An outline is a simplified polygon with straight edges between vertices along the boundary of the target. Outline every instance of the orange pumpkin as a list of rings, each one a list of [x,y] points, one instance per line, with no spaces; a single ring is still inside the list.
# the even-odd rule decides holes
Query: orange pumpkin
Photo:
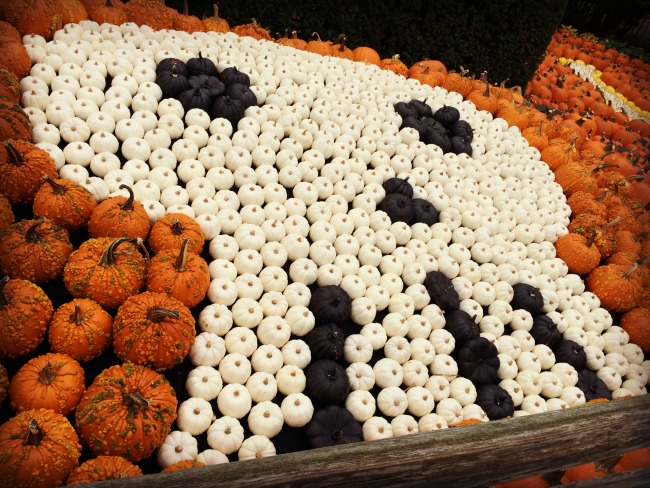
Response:
[[[1,407],[4,401],[7,396],[9,385],[9,378],[7,370],[4,365],[0,364],[0,405]]]
[[[618,464],[615,466],[614,471],[617,472],[649,467],[650,465],[650,448],[646,447],[623,454]]]
[[[120,307],[114,320],[113,346],[115,353],[121,360],[143,365],[159,370],[169,369],[181,363],[190,351],[195,339],[195,321],[188,308],[176,299],[163,293],[145,292],[128,298]]]
[[[188,5],[187,0],[184,0],[183,5],[183,10],[182,14],[178,14],[174,16],[173,23],[173,30],[179,30],[184,31],[189,33],[200,32],[204,32],[205,28],[204,23],[197,17],[189,14]]]
[[[60,179],[54,180],[46,175],[42,178],[47,182],[38,191],[35,196],[33,206],[33,212],[36,217],[46,217],[51,220],[57,225],[71,231],[79,229],[85,226],[97,204],[92,193],[80,184],[68,179]]]
[[[186,460],[180,461],[169,466],[163,469],[161,472],[171,472],[183,470],[192,468],[205,466],[205,464],[194,459],[189,459],[191,460]]]
[[[400,59],[399,54],[395,54],[390,58],[386,58],[381,60],[379,66],[380,68],[391,71],[399,75],[406,77],[408,74],[408,68]]]
[[[120,25],[124,23],[128,22],[128,16],[123,3],[118,0],[104,0],[97,5],[88,9],[89,19],[94,21],[100,24],[105,23],[116,25]]]
[[[0,140],[4,141],[8,139],[23,140],[27,141],[31,139],[31,124],[27,115],[23,110],[19,103],[10,98],[4,96],[0,96]],[[0,159],[4,160],[3,149],[4,148],[0,147]],[[0,192],[2,192],[2,185],[0,185]],[[0,160],[0,165],[3,163]]]
[[[129,363],[110,367],[99,374],[85,392],[75,412],[75,424],[81,439],[93,455],[108,455],[121,456],[135,463],[149,456],[162,444],[169,433],[176,417],[177,403],[175,392],[169,383],[163,376],[149,368]]]
[[[463,70],[461,66],[461,73],[449,72],[444,79],[441,86],[447,90],[457,92],[461,94],[465,99],[472,89],[473,89],[473,85],[470,79],[466,77],[467,71]]]
[[[65,21],[61,6],[57,1],[47,0],[14,0],[16,1],[4,2],[0,12],[6,21],[18,29],[23,35],[30,33],[42,36],[47,40],[51,40],[54,33],[64,25]]]
[[[487,80],[487,76],[482,76],[481,79],[484,83],[484,88],[478,88],[473,90],[467,95],[466,99],[472,102],[478,110],[484,110],[494,114],[498,110],[497,96]]]
[[[193,218],[181,213],[168,213],[163,217],[156,221],[152,227],[148,242],[151,249],[155,254],[164,249],[180,249],[184,240],[189,238],[188,251],[196,254],[200,254],[203,248],[205,237],[200,225]]]
[[[85,381],[84,370],[78,362],[66,354],[48,353],[32,359],[22,366],[10,381],[9,395],[12,408],[18,412],[28,410],[40,408],[47,408],[63,415],[67,415],[72,412],[79,402],[85,389]]]
[[[213,6],[213,16],[204,19],[203,21],[205,30],[209,32],[212,31],[212,32],[225,33],[230,31],[230,27],[228,23],[225,19],[219,17],[218,5],[215,3]]]
[[[360,46],[353,49],[353,60],[369,64],[379,65],[381,58],[377,51],[370,47],[364,46]]]
[[[128,297],[137,293],[144,285],[146,269],[146,260],[137,250],[134,240],[126,238],[100,238],[87,240],[71,255],[64,269],[63,280],[67,290],[75,298],[89,298],[97,302],[103,307],[110,309],[114,309],[120,306]]]
[[[88,228],[90,236],[94,238],[103,237],[120,237],[139,238],[146,239],[150,230],[150,225],[148,215],[143,205],[139,202],[135,200],[132,189],[126,185],[120,185],[120,189],[126,189],[130,197],[116,196],[108,198],[95,207],[88,222]]]
[[[15,74],[19,79],[29,74],[31,67],[31,60],[25,46],[21,43],[20,38],[17,40],[13,40],[6,36],[0,36],[0,49],[2,49],[3,55],[0,64]]]
[[[292,47],[296,49],[303,50],[307,44],[307,42],[297,37],[297,31],[293,30],[290,37],[285,33],[285,37],[277,39],[276,42],[285,46]]]
[[[78,463],[81,453],[79,439],[73,427],[65,416],[48,409],[35,409],[21,412],[0,426],[0,469],[3,485],[14,488],[48,488],[62,485]]]
[[[250,23],[236,26],[231,31],[240,36],[249,36],[255,39],[260,40],[267,40],[272,41],[273,39],[269,31],[259,25],[255,19],[253,18]]]
[[[15,216],[14,216],[11,204],[5,196],[0,193],[0,232],[4,229],[15,222]]]
[[[168,249],[162,250],[151,259],[147,274],[146,286],[148,291],[165,293],[177,299],[190,308],[194,307],[204,299],[210,284],[209,268],[205,260],[196,254],[191,253],[187,250],[189,239],[184,239],[180,250]]]
[[[599,264],[601,259],[601,255],[597,247],[583,235],[571,232],[557,239],[555,245],[557,256],[565,262],[572,273],[582,275],[586,275],[596,268]]]
[[[21,89],[18,77],[12,72],[5,68],[0,67],[0,100],[4,98],[9,101],[19,104],[21,100]]]
[[[55,352],[67,354],[79,361],[86,362],[99,356],[112,342],[113,319],[98,303],[92,300],[83,298],[78,298],[62,305],[54,313],[48,331],[48,338],[51,349]]]
[[[650,309],[638,307],[627,312],[621,316],[620,325],[628,334],[630,337],[630,341],[638,345],[646,353],[650,353]]]
[[[12,204],[21,203],[31,203],[42,184],[44,175],[53,179],[58,177],[54,161],[50,155],[45,151],[28,142],[10,139],[4,141],[0,147],[0,172],[3,176],[0,180],[0,192],[8,198]]]
[[[637,306],[641,298],[643,289],[639,279],[635,275],[637,264],[635,263],[631,268],[616,264],[610,264],[597,267],[588,276],[586,282],[589,290],[598,296],[602,306],[611,312],[625,312]]]
[[[140,476],[143,474],[139,467],[128,460],[120,456],[100,456],[88,460],[72,471],[66,482],[66,486],[90,483],[101,481],[126,478]]]
[[[68,231],[56,225],[47,219],[42,218],[35,220],[24,220],[10,225],[0,232],[0,270],[11,277],[29,280],[35,283],[46,282],[60,276],[69,257],[73,250]]]
[[[131,0],[126,3],[124,7],[130,22],[133,22],[139,26],[146,25],[155,30],[171,29],[173,24],[174,14],[172,10],[167,8],[162,0]]]
[[[11,358],[31,352],[42,342],[54,311],[51,301],[41,288],[29,281],[4,277],[0,282],[0,358],[7,357]]]
[[[304,49],[305,51],[326,56],[331,55],[331,44],[322,40],[317,32],[312,32],[312,39],[306,45]]]

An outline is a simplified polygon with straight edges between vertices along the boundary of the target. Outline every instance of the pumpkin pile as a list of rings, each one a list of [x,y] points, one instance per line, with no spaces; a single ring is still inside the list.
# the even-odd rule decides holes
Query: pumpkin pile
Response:
[[[149,458],[165,471],[274,455],[285,450],[290,429],[303,437],[291,446],[322,446],[390,437],[577,406],[590,400],[646,394],[650,363],[644,358],[643,287],[648,279],[644,230],[648,212],[632,190],[637,185],[611,169],[620,153],[598,154],[593,134],[560,113],[537,110],[516,91],[447,71],[438,61],[424,61],[408,68],[397,57],[382,59],[370,48],[347,49],[346,39],[272,42],[256,22],[225,33],[217,15],[204,21],[170,10],[157,0],[70,2],[91,16],[66,21],[63,29],[32,31],[22,20],[31,0],[20,0],[10,9],[30,60],[29,76],[5,75],[0,171],[13,177],[2,180],[2,271],[9,276],[0,283],[0,355],[9,361],[9,404],[20,414],[0,426],[0,464],[11,469],[12,482],[20,486],[30,466],[15,461],[13,431],[25,433],[21,449],[40,449],[51,415],[60,427],[67,458],[38,482],[44,486],[119,475],[137,475]],[[72,299],[55,306],[43,290],[59,282]],[[44,13],[55,26],[64,0],[51,0]],[[113,360],[90,375],[87,367],[107,356]],[[45,396],[23,394],[29,384],[31,392],[55,385]],[[235,104],[232,88],[251,101]],[[110,15],[129,22],[99,24]],[[617,252],[624,244],[638,250],[632,255]],[[59,371],[73,371],[59,387]],[[27,208],[33,215],[13,223]],[[51,350],[42,354],[46,336]]]

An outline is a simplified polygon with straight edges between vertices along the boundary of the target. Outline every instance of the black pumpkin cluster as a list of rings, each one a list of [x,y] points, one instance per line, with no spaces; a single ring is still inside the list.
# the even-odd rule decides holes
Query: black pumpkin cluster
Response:
[[[187,63],[175,58],[166,58],[159,63],[156,70],[156,83],[160,86],[164,98],[174,98],[180,101],[185,111],[196,108],[202,109],[213,118],[226,118],[235,129],[239,121],[244,115],[246,108],[257,104],[257,97],[250,89],[250,80],[247,74],[239,71],[234,67],[229,67],[219,72],[215,64],[210,59],[202,57],[200,52],[198,57],[190,59]]]
[[[427,225],[432,225],[438,222],[439,214],[437,210],[431,202],[421,198],[413,198],[413,188],[405,179],[397,178],[390,178],[383,183],[383,187],[387,195],[380,202],[379,208],[386,213],[392,222],[404,222],[410,225],[417,223],[423,223]]]
[[[415,129],[419,134],[420,140],[428,144],[434,144],[440,147],[444,153],[465,154],[472,155],[472,148],[473,130],[469,123],[460,119],[460,113],[455,107],[443,106],[434,113],[429,105],[420,100],[412,100],[408,102],[399,102],[394,105],[395,110],[402,118],[400,129],[407,127]]]

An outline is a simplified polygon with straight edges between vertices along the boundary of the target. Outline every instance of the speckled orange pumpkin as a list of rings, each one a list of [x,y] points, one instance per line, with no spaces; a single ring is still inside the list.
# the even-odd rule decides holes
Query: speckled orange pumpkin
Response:
[[[120,185],[120,189],[126,189],[130,197],[116,196],[108,198],[95,207],[88,222],[88,228],[90,236],[95,238],[100,237],[128,237],[132,238],[139,237],[146,240],[150,230],[149,218],[143,205],[134,199],[134,195],[132,189],[126,185]]]
[[[164,249],[180,249],[184,239],[189,238],[188,251],[199,255],[202,251],[205,239],[204,234],[198,222],[185,214],[179,213],[169,213],[155,222],[152,227],[148,242],[152,252],[157,253]]]
[[[64,179],[52,179],[47,175],[43,177],[46,183],[42,185],[34,197],[33,212],[36,217],[47,217],[57,225],[65,228],[71,231],[79,229],[85,226],[97,204],[91,192],[75,181]]]
[[[142,475],[142,470],[136,465],[121,456],[99,456],[95,458],[87,460],[74,470],[67,479],[66,486],[75,485],[100,481],[133,477]]]
[[[8,198],[12,204],[21,203],[31,203],[36,193],[43,183],[43,174],[53,178],[57,178],[55,163],[51,156],[45,151],[26,141],[9,139],[0,144],[0,173],[2,177],[0,181],[0,192]],[[1,120],[2,104],[0,100],[0,118]],[[1,130],[0,136],[4,136]],[[11,125],[15,127],[15,122]]]

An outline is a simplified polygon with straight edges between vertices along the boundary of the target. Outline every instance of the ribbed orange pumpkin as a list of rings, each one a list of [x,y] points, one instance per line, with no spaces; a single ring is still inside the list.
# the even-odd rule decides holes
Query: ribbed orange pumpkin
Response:
[[[23,220],[9,226],[0,232],[0,270],[11,277],[26,279],[35,283],[46,282],[60,276],[69,257],[73,250],[68,231],[45,218],[34,220]]]
[[[119,308],[114,321],[113,343],[114,351],[121,360],[143,365],[159,370],[169,369],[181,363],[190,350],[195,338],[195,321],[189,309],[178,300],[164,293],[145,292],[128,298]]]
[[[31,68],[31,60],[25,46],[22,45],[20,35],[12,26],[13,32],[19,35],[17,39],[10,35],[0,35],[0,48],[3,54],[0,64],[15,74],[19,78],[26,76],[29,72]],[[8,23],[0,21],[0,31],[5,32],[7,29],[6,25],[11,27]]]
[[[139,476],[143,474],[141,469],[128,460],[120,456],[99,456],[95,458],[87,460],[78,467],[71,473],[66,482],[66,486],[82,484],[115,479],[120,479]]]
[[[379,66],[383,69],[388,70],[405,77],[408,75],[408,68],[400,59],[399,54],[396,54],[390,58],[385,58],[381,60]]]
[[[88,228],[90,236],[95,238],[102,237],[120,237],[139,238],[146,239],[150,230],[149,218],[143,205],[134,199],[134,195],[132,189],[126,185],[120,185],[120,189],[126,189],[130,197],[116,196],[108,198],[95,207],[88,222]]]
[[[60,4],[57,0],[14,0],[16,1],[3,2],[0,8],[0,16],[3,16],[6,21],[18,29],[23,35],[30,33],[42,36],[47,40],[51,40],[54,33],[62,27],[66,21]]]
[[[140,254],[132,239],[124,238],[100,238],[87,240],[71,255],[64,269],[63,280],[67,290],[75,298],[89,298],[97,302],[103,307],[110,309],[114,309],[120,306],[128,297],[137,293],[145,283],[146,263],[145,258]]]
[[[13,358],[33,351],[43,340],[54,310],[51,301],[41,288],[29,281],[17,279],[11,280],[7,276],[0,281],[0,358],[8,357]]]
[[[19,78],[12,72],[6,68],[0,67],[0,100],[4,98],[17,104],[19,104],[21,99],[21,88],[19,82]]]
[[[176,416],[178,402],[173,388],[163,376],[149,368],[129,363],[111,367],[101,372],[85,392],[75,412],[75,424],[81,439],[93,455],[108,455],[121,456],[135,463],[149,456],[162,444],[169,433]]]
[[[79,402],[85,389],[85,379],[84,370],[78,362],[66,354],[47,353],[32,359],[22,366],[11,379],[9,393],[12,408],[19,412],[39,408],[47,408],[63,415],[67,415],[72,412]]]
[[[200,254],[203,248],[205,237],[200,225],[193,218],[181,213],[168,213],[163,217],[156,221],[152,227],[148,242],[151,249],[155,254],[164,249],[180,249],[185,238],[189,239],[188,250],[195,254]]]
[[[3,486],[15,488],[49,488],[62,485],[78,463],[81,453],[79,439],[73,427],[65,416],[48,409],[37,409],[21,412],[0,426],[0,469]]]
[[[155,30],[171,29],[173,24],[173,12],[164,5],[164,1],[160,0],[130,0],[124,7],[130,21],[140,26],[146,25]]]
[[[19,103],[10,98],[0,96],[0,140],[14,139],[17,140],[31,140],[31,124],[27,115],[23,110]]]
[[[203,22],[205,30],[209,32],[212,31],[212,32],[225,33],[230,31],[230,27],[227,21],[219,16],[218,4],[217,6],[216,2],[213,6],[213,16],[204,19]]]
[[[113,319],[97,302],[84,298],[78,298],[62,305],[54,313],[48,331],[48,338],[51,349],[55,352],[67,354],[79,361],[86,362],[99,356],[112,342]]]
[[[189,12],[187,0],[184,0],[183,6],[183,10],[182,14],[178,14],[174,16],[173,23],[173,30],[179,30],[184,31],[190,33],[199,32],[203,32],[206,30],[203,22],[197,17],[189,14]]]
[[[85,226],[97,204],[91,192],[77,182],[66,179],[58,179],[54,180],[45,174],[44,179],[47,183],[42,185],[34,197],[33,212],[36,217],[46,217],[58,225],[71,231],[79,229]]]
[[[650,353],[650,309],[638,307],[627,312],[621,316],[620,325],[628,334],[631,342],[638,345],[646,353]]]
[[[353,60],[369,64],[379,65],[381,61],[381,58],[377,51],[370,47],[366,46],[359,46],[353,50]]]
[[[2,177],[0,181],[0,192],[8,198],[12,204],[21,203],[31,203],[43,182],[42,176],[46,175],[53,179],[58,177],[54,161],[50,155],[45,151],[28,142],[10,139],[4,141],[0,147],[0,173]]]
[[[120,25],[124,23],[128,22],[128,16],[123,3],[118,0],[103,0],[98,4],[88,9],[89,19],[94,21],[100,24],[105,23],[116,25]]]
[[[557,239],[555,245],[557,256],[565,262],[572,273],[583,275],[588,274],[598,266],[601,260],[601,256],[598,248],[583,235],[574,233],[569,233]]]
[[[205,466],[205,464],[194,459],[186,460],[180,461],[169,466],[163,469],[161,472],[171,472]]]
[[[637,306],[641,298],[643,289],[639,279],[635,275],[635,271],[637,267],[636,263],[630,268],[625,266],[614,264],[610,264],[598,267],[591,272],[587,278],[586,282],[589,290],[598,296],[602,306],[611,312],[625,312]]]
[[[495,92],[490,85],[486,77],[481,77],[485,84],[483,88],[475,89],[468,93],[466,99],[474,104],[478,110],[484,110],[494,114],[498,108],[497,98]]]

